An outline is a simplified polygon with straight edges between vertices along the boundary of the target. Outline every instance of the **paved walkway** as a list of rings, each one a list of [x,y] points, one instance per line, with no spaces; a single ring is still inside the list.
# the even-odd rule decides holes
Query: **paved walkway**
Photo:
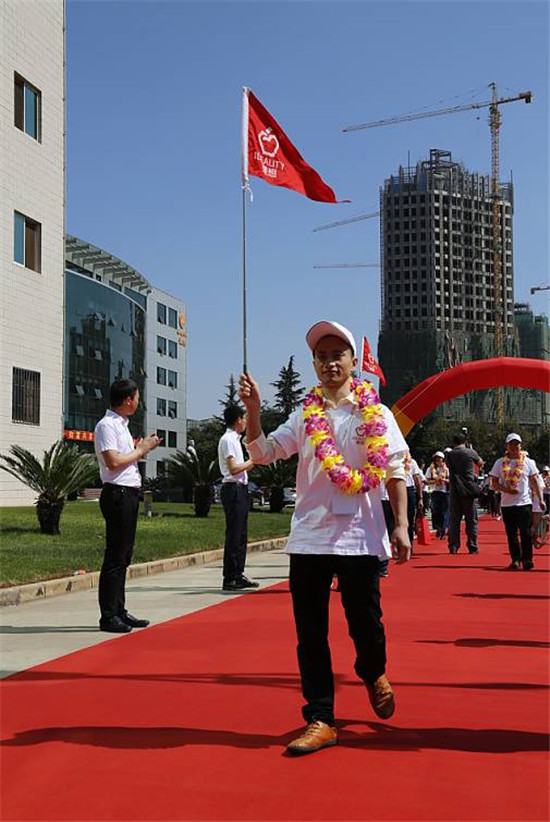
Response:
[[[97,588],[0,608],[0,652],[1,664],[0,677],[6,677],[17,672],[60,657],[75,651],[107,641],[119,640],[120,636],[99,632],[98,624]],[[238,595],[221,592],[222,561],[214,562],[170,572],[129,580],[126,587],[128,609],[131,614],[149,619],[153,625],[212,606],[230,597],[255,595],[253,590]],[[249,554],[245,570],[248,576],[258,581],[261,588],[274,584],[288,577],[288,559],[282,550]]]

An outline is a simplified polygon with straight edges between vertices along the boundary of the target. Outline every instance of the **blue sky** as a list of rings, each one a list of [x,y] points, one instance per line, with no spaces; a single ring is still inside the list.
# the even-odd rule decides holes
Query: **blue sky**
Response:
[[[115,254],[143,273],[154,284],[186,301],[188,312],[188,417],[201,418],[217,413],[230,372],[238,375],[242,366],[242,254],[240,170],[241,87],[249,85],[308,161],[347,204],[322,204],[251,177],[254,199],[248,207],[249,321],[249,367],[268,399],[272,397],[271,383],[292,354],[305,384],[312,384],[313,374],[304,338],[307,328],[318,319],[336,319],[376,346],[380,313],[379,269],[313,269],[318,264],[379,261],[379,219],[375,219],[315,233],[314,227],[378,209],[380,184],[402,164],[426,158],[431,148],[447,149],[471,171],[490,172],[490,135],[486,109],[345,134],[343,127],[409,112],[490,99],[489,82],[496,81],[501,97],[531,89],[534,103],[514,102],[501,107],[500,178],[515,185],[514,251],[516,301],[529,301],[537,313],[547,312],[547,291],[530,296],[529,289],[548,280],[548,2],[535,0],[474,2],[360,2],[232,2],[67,0],[67,231]]]

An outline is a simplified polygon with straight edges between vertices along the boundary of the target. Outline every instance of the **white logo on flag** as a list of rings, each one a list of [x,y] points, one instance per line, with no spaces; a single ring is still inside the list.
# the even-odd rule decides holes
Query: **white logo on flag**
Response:
[[[276,136],[272,132],[271,128],[269,127],[258,134],[258,139],[262,153],[268,157],[274,157],[279,150],[279,142]]]

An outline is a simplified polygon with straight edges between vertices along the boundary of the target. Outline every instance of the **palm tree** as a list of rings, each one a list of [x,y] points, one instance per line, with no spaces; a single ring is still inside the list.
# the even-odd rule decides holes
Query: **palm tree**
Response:
[[[217,460],[209,460],[204,457],[199,457],[195,448],[189,444],[185,452],[179,451],[166,463],[168,479],[175,484],[186,484],[191,482],[193,489],[194,508],[196,517],[204,517],[208,516],[211,504],[211,486],[220,476]]]
[[[295,486],[296,478],[296,462],[292,459],[290,462],[282,461],[276,461],[268,465],[262,466],[262,465],[254,467],[254,478],[258,477],[258,484],[262,486],[266,486],[270,488],[270,493],[269,502],[270,512],[276,513],[282,511],[284,507],[284,487]]]
[[[10,474],[37,493],[37,514],[41,532],[45,534],[59,534],[59,521],[67,496],[93,481],[99,471],[94,455],[83,453],[76,445],[60,440],[52,445],[50,449],[45,451],[42,463],[28,450],[18,445],[11,445],[10,455],[1,454],[0,458],[5,464],[0,464],[0,468]]]

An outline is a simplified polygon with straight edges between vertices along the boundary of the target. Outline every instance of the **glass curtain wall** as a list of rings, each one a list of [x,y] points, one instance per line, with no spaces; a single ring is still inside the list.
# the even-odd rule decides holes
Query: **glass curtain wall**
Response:
[[[142,399],[136,413],[130,419],[130,431],[134,437],[144,437],[145,336],[145,306],[139,304],[132,298],[89,277],[66,270],[65,278],[66,298],[66,366],[65,427],[72,430],[92,431],[109,406],[109,386],[116,378],[131,378],[138,384]],[[144,296],[140,295],[140,302],[145,302]]]

